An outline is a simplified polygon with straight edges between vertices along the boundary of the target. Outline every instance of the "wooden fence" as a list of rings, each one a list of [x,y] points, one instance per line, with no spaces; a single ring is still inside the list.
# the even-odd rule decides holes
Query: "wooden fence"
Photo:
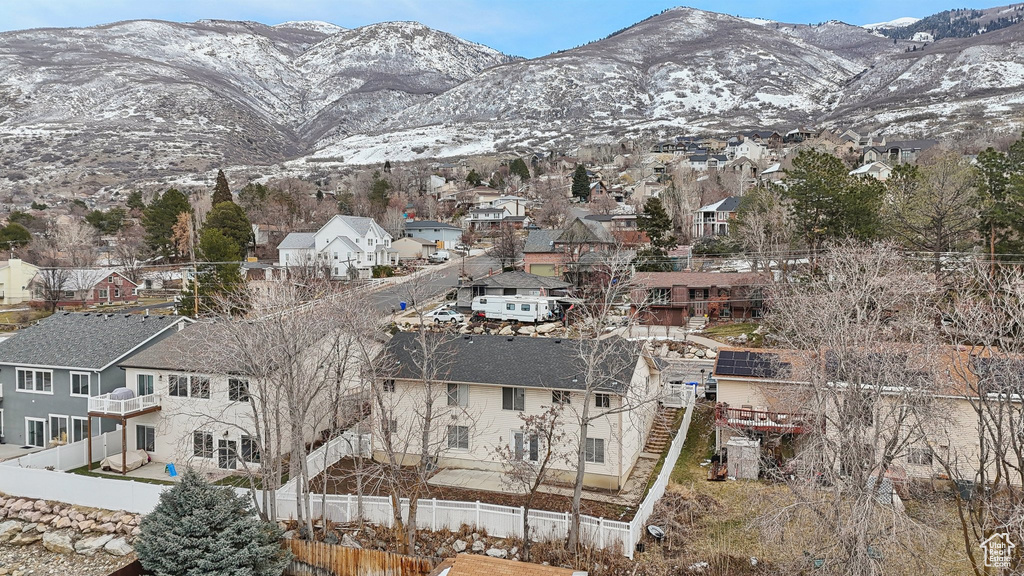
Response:
[[[434,568],[437,563],[434,559],[401,555],[382,551],[352,548],[322,543],[297,540],[286,540],[286,547],[291,550],[294,558],[284,573],[289,576],[427,576]]]

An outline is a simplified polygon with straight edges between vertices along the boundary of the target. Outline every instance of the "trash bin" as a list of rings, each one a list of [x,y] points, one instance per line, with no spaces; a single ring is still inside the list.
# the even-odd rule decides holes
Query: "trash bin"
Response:
[[[972,500],[974,492],[974,482],[966,480],[956,480],[955,484],[962,500]]]
[[[407,307],[407,303],[404,301],[402,301],[398,304],[400,304],[400,309],[401,311],[405,311]]]

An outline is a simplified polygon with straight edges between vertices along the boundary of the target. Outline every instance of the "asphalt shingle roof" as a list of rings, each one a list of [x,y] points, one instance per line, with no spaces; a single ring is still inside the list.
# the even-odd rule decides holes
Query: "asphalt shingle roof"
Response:
[[[63,313],[59,312],[19,332],[13,337],[0,343],[0,364],[32,365],[97,370],[103,369],[120,359],[136,348],[177,323],[187,320],[179,316],[147,316],[135,314]]]
[[[539,229],[537,230],[530,230],[525,242],[523,250],[524,253],[536,253],[555,252],[553,242],[558,239],[565,230],[559,229]]]
[[[460,230],[462,229],[451,224],[430,220],[421,220],[419,221],[405,222],[404,226],[406,230],[415,230],[439,228],[448,229]]]
[[[278,249],[311,249],[314,247],[315,237],[315,233],[293,232],[287,235],[278,246]]]
[[[471,285],[492,287],[499,288],[516,288],[528,289],[532,288],[563,289],[569,287],[570,283],[559,280],[556,278],[540,276],[528,273],[524,271],[511,271],[497,274],[493,276],[482,278],[471,283]]]
[[[229,337],[218,324],[211,322],[197,322],[186,327],[165,339],[143,350],[129,356],[119,363],[120,367],[125,367],[196,372],[237,373],[240,366],[231,366],[229,361],[210,344]]]
[[[568,339],[476,335],[454,336],[428,332],[427,338],[446,338],[435,347],[435,356],[444,365],[440,367],[441,381],[508,386],[570,390],[582,390],[586,387],[581,376],[583,368],[579,355],[580,342]],[[600,373],[610,377],[599,389],[621,393],[631,379],[633,371],[640,358],[640,346],[619,337],[585,345],[611,346],[607,353],[601,355],[605,360]],[[418,332],[398,332],[385,347],[384,367],[393,366],[391,375],[396,378],[416,379],[421,377],[416,368],[421,349]]]

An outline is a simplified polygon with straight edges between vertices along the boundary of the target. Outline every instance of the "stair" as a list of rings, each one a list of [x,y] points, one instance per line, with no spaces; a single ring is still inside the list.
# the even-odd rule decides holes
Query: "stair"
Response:
[[[653,424],[646,443],[643,452],[655,455],[661,455],[672,441],[675,431],[672,427],[681,408],[669,408],[661,406],[655,416]]]
[[[686,328],[690,331],[699,331],[703,329],[707,323],[707,318],[704,316],[695,316],[688,319]]]

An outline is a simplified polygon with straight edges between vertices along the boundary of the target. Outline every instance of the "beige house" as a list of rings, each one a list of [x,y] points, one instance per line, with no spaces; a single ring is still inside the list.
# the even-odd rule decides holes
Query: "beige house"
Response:
[[[565,449],[572,453],[579,445],[578,424],[584,401],[590,402],[590,413],[605,414],[592,422],[586,437],[586,486],[616,490],[625,484],[643,449],[654,420],[662,390],[660,371],[654,359],[624,340],[612,341],[613,352],[601,371],[610,376],[587,396],[578,359],[578,343],[569,340],[491,335],[467,335],[438,342],[433,358],[440,358],[433,391],[428,392],[417,366],[422,366],[418,334],[399,331],[386,346],[384,363],[394,363],[393,377],[380,383],[383,406],[375,406],[373,448],[375,458],[384,460],[391,451],[405,459],[420,458],[424,408],[431,400],[434,416],[428,453],[437,458],[437,467],[501,471],[501,463],[495,452],[499,446],[513,446],[524,458],[536,459],[542,448],[537,438],[523,437],[521,414],[540,414],[556,403],[562,407],[561,421],[569,440]],[[565,481],[575,477],[575,465],[560,461],[552,466]],[[392,449],[387,451],[381,431],[387,430]],[[630,410],[608,414],[623,406],[635,406]]]
[[[827,418],[823,418],[812,409],[813,394],[807,383],[800,381],[801,364],[807,361],[807,355],[791,350],[768,350],[724,349],[719,351],[713,373],[717,386],[715,415],[716,431],[716,450],[725,446],[730,438],[737,436],[784,439],[798,444],[804,435],[821,431],[828,435]],[[976,378],[967,367],[976,360],[966,352],[947,348],[940,359],[946,366],[932,396],[934,412],[941,416],[924,424],[924,436],[901,453],[894,462],[911,478],[944,479],[948,475],[939,460],[949,462],[959,478],[973,478],[978,468],[979,448],[977,416],[969,398],[971,388],[965,380]],[[891,394],[882,393],[882,398],[891,397],[895,403],[901,398],[898,391]],[[833,387],[844,384],[829,382]]]
[[[428,258],[431,253],[435,251],[435,243],[431,241],[420,238],[408,237],[405,237],[392,241],[392,248],[398,252],[399,262]]]
[[[6,261],[0,261],[0,304],[6,305],[23,303],[32,299],[30,283],[38,271],[38,267],[16,258],[11,258]]]

